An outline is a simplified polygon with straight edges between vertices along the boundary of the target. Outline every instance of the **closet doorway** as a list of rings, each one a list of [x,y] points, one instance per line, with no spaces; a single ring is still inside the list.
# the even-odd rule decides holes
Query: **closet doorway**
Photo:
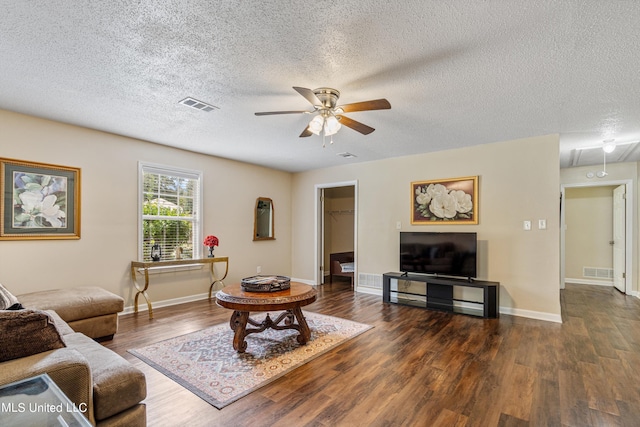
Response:
[[[356,250],[357,234],[357,182],[342,182],[316,186],[317,215],[316,219],[317,229],[317,245],[316,270],[318,274],[315,283],[322,284],[339,281],[353,284],[354,290],[357,285],[357,254]]]

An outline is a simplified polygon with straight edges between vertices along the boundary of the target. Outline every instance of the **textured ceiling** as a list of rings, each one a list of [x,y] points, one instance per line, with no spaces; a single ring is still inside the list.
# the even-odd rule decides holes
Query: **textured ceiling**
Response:
[[[600,163],[602,155],[576,156],[580,148],[597,146],[610,137],[621,143],[640,139],[640,30],[640,2],[618,0],[498,1],[354,0],[276,1],[148,0],[126,1],[52,0],[46,1],[0,0],[0,108],[288,171],[296,171],[555,133],[561,134],[561,167]],[[310,104],[291,87],[334,87],[341,92],[340,104],[383,98],[390,100],[392,110],[349,113],[350,117],[377,129],[367,137],[345,127],[334,138],[335,143],[322,149],[322,137],[298,138],[311,116],[305,115],[254,116],[256,111],[309,109]],[[220,108],[207,113],[177,103],[190,96]],[[640,150],[633,150],[624,160],[640,161]],[[357,158],[342,158],[336,153],[352,152]]]

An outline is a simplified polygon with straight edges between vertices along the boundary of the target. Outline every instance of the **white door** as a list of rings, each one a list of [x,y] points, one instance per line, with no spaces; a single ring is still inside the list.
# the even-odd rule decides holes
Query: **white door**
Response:
[[[613,238],[612,242],[613,250],[613,282],[615,287],[624,294],[626,290],[626,274],[625,269],[626,249],[626,195],[626,185],[620,185],[614,189],[613,198]]]

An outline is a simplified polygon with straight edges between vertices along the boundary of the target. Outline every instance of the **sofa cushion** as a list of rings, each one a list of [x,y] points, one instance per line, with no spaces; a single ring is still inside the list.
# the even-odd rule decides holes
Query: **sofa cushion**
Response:
[[[146,380],[143,373],[119,355],[97,343],[81,333],[64,336],[68,346],[80,352],[89,362],[93,378],[93,398],[95,419],[99,422],[134,406],[146,398]]]
[[[53,319],[46,312],[37,310],[20,310],[16,311],[0,310],[0,362],[6,361],[28,356],[47,351],[65,347],[65,343],[56,327]]]
[[[121,312],[124,308],[124,298],[98,287],[76,287],[74,288],[41,291],[19,295],[19,299],[23,306],[29,308],[35,308],[43,310],[55,310],[62,319],[68,322]]]
[[[0,310],[17,310],[23,308],[16,297],[7,290],[4,286],[0,284]]]
[[[52,310],[44,310],[49,315],[56,327],[61,336],[63,337],[67,335],[77,332],[71,328],[64,320],[62,320],[56,312]]]
[[[118,328],[118,315],[115,313],[107,315],[98,316],[87,319],[83,319],[68,322],[68,325],[76,332],[82,333],[93,339],[112,339]]]

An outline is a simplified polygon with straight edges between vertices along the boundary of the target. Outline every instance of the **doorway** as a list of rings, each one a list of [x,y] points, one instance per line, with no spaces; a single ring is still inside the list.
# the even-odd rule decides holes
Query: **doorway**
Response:
[[[563,185],[561,189],[561,249],[560,288],[564,289],[565,281],[580,284],[603,284],[609,286],[614,285],[617,289],[626,294],[631,293],[633,248],[632,242],[633,230],[632,213],[633,206],[632,181],[627,180],[569,185]]]
[[[353,260],[352,265],[353,289],[357,288],[357,181],[344,182],[316,185],[316,270],[317,274],[316,283],[320,285],[328,282],[332,272],[331,262],[332,258],[344,261],[350,254]],[[348,277],[349,274],[339,275],[335,277]],[[336,255],[341,255],[341,258],[336,258]]]

